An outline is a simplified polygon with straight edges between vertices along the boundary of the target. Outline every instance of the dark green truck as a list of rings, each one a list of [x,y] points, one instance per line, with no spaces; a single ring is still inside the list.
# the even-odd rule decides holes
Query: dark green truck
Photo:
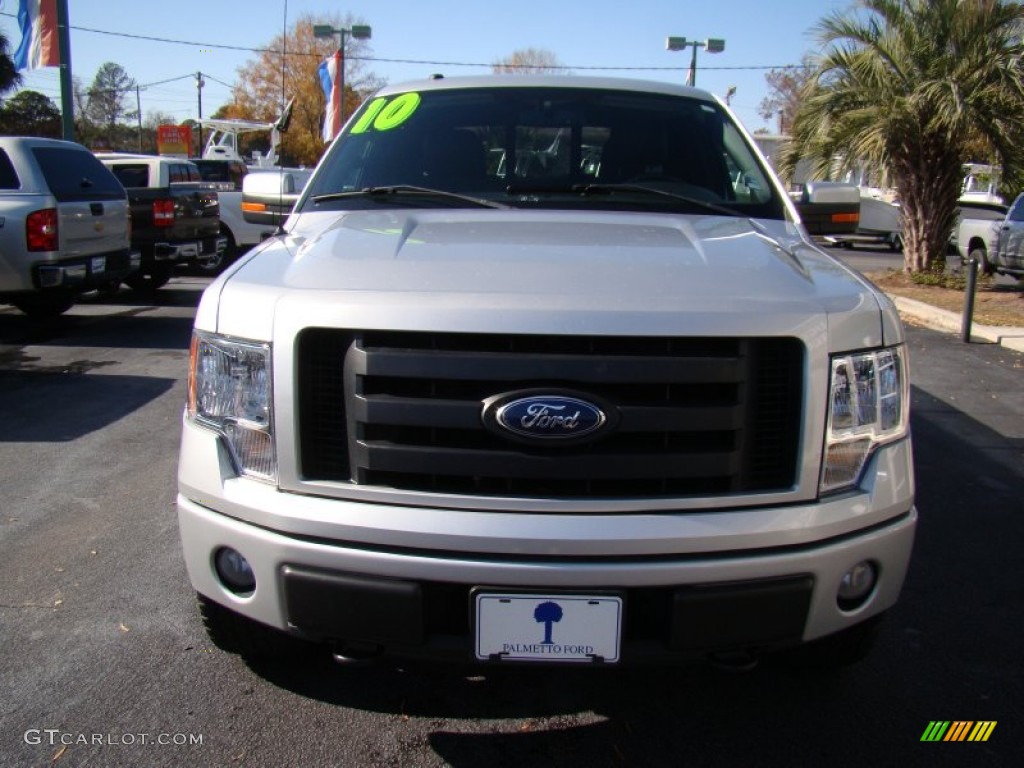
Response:
[[[179,263],[211,261],[224,253],[228,240],[221,234],[218,193],[213,185],[203,181],[195,164],[185,159],[168,157],[114,153],[97,153],[101,162],[109,168],[127,190],[131,213],[132,245],[142,252],[141,270],[125,278],[126,284],[137,290],[154,290],[166,284]]]

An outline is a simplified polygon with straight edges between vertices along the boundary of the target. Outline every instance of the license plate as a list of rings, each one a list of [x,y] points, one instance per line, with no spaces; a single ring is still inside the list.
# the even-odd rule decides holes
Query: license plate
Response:
[[[105,270],[106,259],[102,256],[98,257],[91,257],[91,270],[93,274],[104,272]]]
[[[619,660],[622,610],[622,597],[568,594],[477,593],[475,597],[476,655],[477,660],[521,660],[543,662],[584,662],[601,661],[612,664]]]

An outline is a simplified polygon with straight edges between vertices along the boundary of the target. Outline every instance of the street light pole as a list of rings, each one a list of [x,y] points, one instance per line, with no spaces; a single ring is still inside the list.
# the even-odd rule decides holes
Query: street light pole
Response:
[[[692,55],[690,68],[687,80],[687,85],[696,86],[697,56],[697,47],[704,47],[708,53],[719,53],[725,50],[725,39],[710,38],[703,41],[689,40],[684,37],[667,37],[666,42],[666,49],[670,51],[679,51],[692,46]]]
[[[203,80],[201,71],[197,71],[195,75],[196,79],[198,106],[198,155],[201,159],[204,149],[203,145],[202,116],[202,100],[201,96],[205,81]]]
[[[315,24],[313,28],[314,37],[319,38],[331,37],[337,33],[338,39],[338,51],[340,55],[339,70],[340,102],[341,124],[345,123],[345,70],[346,62],[345,43],[346,35],[350,35],[354,39],[370,39],[372,35],[371,27],[366,25],[353,25],[349,28],[342,27],[336,28],[330,25]]]

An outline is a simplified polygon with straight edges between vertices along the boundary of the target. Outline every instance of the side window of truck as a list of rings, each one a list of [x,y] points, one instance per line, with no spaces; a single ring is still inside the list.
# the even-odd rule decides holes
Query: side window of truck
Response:
[[[20,188],[20,181],[11,161],[6,151],[0,150],[0,189],[11,190],[15,190]]]
[[[1011,221],[1017,222],[1024,221],[1024,195],[1020,195],[1009,210],[1008,219]]]
[[[110,200],[125,199],[125,189],[110,170],[93,154],[83,149],[59,147],[36,147],[31,150],[50,190],[59,202],[67,202],[106,199]]]
[[[148,180],[149,170],[147,165],[143,164],[118,164],[111,167],[113,173],[125,188],[144,187],[148,186]]]

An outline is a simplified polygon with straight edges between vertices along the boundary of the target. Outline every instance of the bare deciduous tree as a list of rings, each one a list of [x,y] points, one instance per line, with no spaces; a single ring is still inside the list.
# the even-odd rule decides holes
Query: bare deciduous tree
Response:
[[[233,92],[235,102],[216,111],[218,116],[268,121],[277,120],[287,100],[295,99],[290,126],[284,140],[282,155],[289,163],[314,165],[325,149],[322,132],[326,101],[317,73],[318,65],[338,48],[337,39],[316,38],[313,34],[313,24],[329,24],[335,28],[349,28],[364,22],[351,16],[314,16],[306,14],[298,19],[287,36],[279,35],[266,44],[257,58],[238,70],[238,82]],[[363,58],[371,52],[367,41],[348,38],[345,43],[345,119],[357,109],[365,96],[380,88],[385,82],[369,71]],[[251,139],[253,148],[266,148],[257,144],[267,139],[254,134]]]
[[[503,59],[500,59],[492,64],[492,71],[497,74],[568,74],[572,71],[560,63],[555,53],[546,49],[531,48],[519,49]]]

